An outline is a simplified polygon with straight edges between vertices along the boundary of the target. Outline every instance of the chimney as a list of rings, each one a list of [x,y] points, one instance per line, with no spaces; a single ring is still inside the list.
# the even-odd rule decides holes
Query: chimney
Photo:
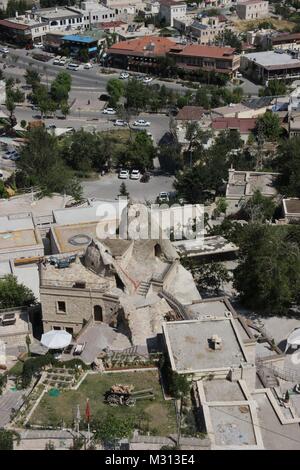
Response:
[[[222,340],[217,334],[213,334],[210,339],[209,341],[210,343],[211,349],[217,350],[221,350],[222,348]]]

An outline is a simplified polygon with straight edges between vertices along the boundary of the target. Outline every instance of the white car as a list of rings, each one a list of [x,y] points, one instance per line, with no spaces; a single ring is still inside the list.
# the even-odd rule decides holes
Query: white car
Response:
[[[84,65],[84,69],[92,69],[92,67],[93,67],[91,63],[87,63]]]
[[[125,72],[123,72],[121,73],[119,78],[122,79],[128,79],[129,77],[129,73]]]
[[[67,63],[67,58],[65,57],[63,57],[59,60],[58,65],[63,66],[65,66]]]
[[[140,179],[140,174],[139,170],[133,169],[135,170],[132,170],[130,175],[130,179],[136,180]]]
[[[147,84],[152,82],[153,80],[153,78],[151,77],[146,77],[143,79],[143,83]]]
[[[134,122],[134,126],[137,127],[149,127],[151,123],[148,121],[143,120],[145,119],[139,119]]]
[[[117,119],[114,124],[114,126],[125,127],[129,124],[125,121],[120,119]]]
[[[237,78],[241,78],[244,76],[239,72],[237,72],[236,76]]]
[[[38,43],[33,44],[33,46],[34,48],[43,49],[44,46],[43,43],[40,42]]]
[[[0,47],[0,53],[4,53],[5,54],[9,53],[9,49],[5,47]]]
[[[121,170],[119,173],[119,178],[122,179],[128,179],[129,175],[129,171],[127,170]]]
[[[103,110],[103,114],[115,115],[116,113],[116,111],[112,108],[106,108]]]

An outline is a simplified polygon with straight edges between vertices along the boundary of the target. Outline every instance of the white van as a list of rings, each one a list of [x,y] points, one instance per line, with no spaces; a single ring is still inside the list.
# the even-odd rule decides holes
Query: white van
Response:
[[[76,71],[77,70],[79,69],[79,65],[78,64],[70,63],[69,65],[68,63],[67,69]]]

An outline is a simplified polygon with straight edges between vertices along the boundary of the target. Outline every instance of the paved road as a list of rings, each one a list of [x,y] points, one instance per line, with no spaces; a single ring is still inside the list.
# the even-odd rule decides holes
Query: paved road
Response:
[[[24,395],[24,390],[20,390],[22,391],[9,391],[0,396],[0,428],[3,427],[10,422],[10,417],[12,410],[13,409],[18,410],[22,404],[23,402],[22,396]]]
[[[83,187],[83,193],[85,197],[93,198],[93,197],[113,200],[117,198],[119,193],[120,185],[124,181],[131,198],[137,202],[141,202],[150,201],[154,203],[158,194],[162,191],[174,191],[173,186],[174,177],[164,176],[151,176],[149,183],[141,183],[140,181],[127,179],[128,180],[120,180],[116,174],[109,174],[99,178],[98,180],[88,181],[83,181],[82,185]]]

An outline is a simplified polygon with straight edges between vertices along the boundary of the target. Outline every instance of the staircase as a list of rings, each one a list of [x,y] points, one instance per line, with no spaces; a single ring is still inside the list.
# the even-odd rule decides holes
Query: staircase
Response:
[[[141,282],[137,290],[137,294],[143,296],[145,298],[150,288],[150,282],[145,281],[141,281]]]

